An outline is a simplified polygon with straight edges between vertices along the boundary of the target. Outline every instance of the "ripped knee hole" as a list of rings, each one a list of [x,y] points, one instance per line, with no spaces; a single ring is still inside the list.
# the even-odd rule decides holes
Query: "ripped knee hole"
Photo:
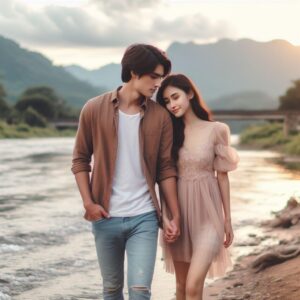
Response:
[[[149,291],[149,288],[145,286],[133,286],[131,287],[130,288],[130,289],[138,291]]]

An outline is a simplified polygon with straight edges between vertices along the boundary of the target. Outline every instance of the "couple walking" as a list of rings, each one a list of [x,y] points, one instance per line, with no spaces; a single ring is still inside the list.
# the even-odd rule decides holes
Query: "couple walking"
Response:
[[[212,121],[208,111],[192,81],[182,74],[170,75],[171,63],[164,52],[151,45],[135,44],[127,48],[122,59],[122,80],[124,84],[116,90],[96,97],[88,101],[82,109],[74,147],[72,167],[85,209],[85,219],[91,222],[101,274],[103,279],[103,299],[108,300],[123,300],[124,264],[125,253],[128,261],[127,275],[129,299],[150,299],[158,236],[158,229],[162,226],[161,243],[163,250],[166,270],[176,274],[176,299],[202,299],[204,281],[206,276],[221,276],[230,264],[230,259],[226,248],[232,243],[233,237],[230,214],[230,196],[227,172],[236,168],[238,157],[235,151],[229,144],[230,132],[226,124]],[[156,182],[159,186],[160,203],[154,190]],[[157,103],[150,99],[157,90]]]

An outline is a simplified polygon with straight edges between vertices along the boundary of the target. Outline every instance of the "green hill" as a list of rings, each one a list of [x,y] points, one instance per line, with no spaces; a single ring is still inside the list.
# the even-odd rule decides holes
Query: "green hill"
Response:
[[[21,47],[15,42],[9,39],[0,36],[0,82],[2,82],[8,95],[8,99],[12,102],[15,102],[22,92],[29,87],[44,85],[51,87],[71,105],[79,107],[88,99],[98,94],[102,93],[102,89],[94,87],[88,83],[81,81],[70,74],[62,67],[54,66],[52,62],[44,56],[38,53],[29,51]]]

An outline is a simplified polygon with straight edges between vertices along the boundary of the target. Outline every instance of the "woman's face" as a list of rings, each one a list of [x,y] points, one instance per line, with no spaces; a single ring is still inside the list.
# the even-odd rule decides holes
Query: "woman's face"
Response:
[[[191,108],[190,104],[190,100],[193,96],[192,94],[190,95],[186,93],[182,90],[176,87],[172,86],[167,86],[164,91],[163,94],[163,98],[165,102],[167,110],[173,114],[174,116],[178,118],[184,116],[185,113]]]

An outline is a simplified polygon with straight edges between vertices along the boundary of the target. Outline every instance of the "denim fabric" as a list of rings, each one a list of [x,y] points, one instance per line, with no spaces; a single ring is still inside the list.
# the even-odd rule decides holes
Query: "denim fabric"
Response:
[[[92,230],[94,235],[99,265],[103,281],[103,296],[104,300],[120,300],[124,299],[123,295],[124,277],[124,264],[125,252],[127,256],[128,266],[127,274],[129,297],[130,300],[137,300],[150,299],[151,293],[151,285],[154,269],[157,245],[158,225],[158,221],[155,210],[154,211],[131,217],[113,217],[109,219],[101,219],[92,223]]]

